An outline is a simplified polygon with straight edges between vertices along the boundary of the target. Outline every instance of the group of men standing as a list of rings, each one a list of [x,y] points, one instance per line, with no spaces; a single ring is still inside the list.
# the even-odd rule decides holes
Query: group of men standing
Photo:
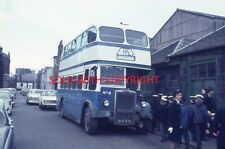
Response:
[[[216,110],[215,102],[212,99],[213,89],[202,89],[202,94],[198,94],[194,96],[191,96],[189,102],[186,101],[181,90],[175,90],[173,96],[165,96],[162,94],[156,95],[152,95],[152,98],[150,102],[152,109],[153,121],[152,119],[153,125],[153,130],[156,125],[156,123],[159,124],[161,138],[161,142],[168,140],[171,142],[171,149],[177,149],[178,144],[182,142],[182,137],[184,140],[186,149],[190,149],[190,144],[189,133],[192,137],[192,140],[196,142],[197,149],[202,149],[202,140],[206,140],[206,134],[216,136],[218,140],[217,143],[217,149],[225,149],[225,140],[223,141],[225,133],[225,115],[224,117],[225,108],[219,109],[219,111]]]

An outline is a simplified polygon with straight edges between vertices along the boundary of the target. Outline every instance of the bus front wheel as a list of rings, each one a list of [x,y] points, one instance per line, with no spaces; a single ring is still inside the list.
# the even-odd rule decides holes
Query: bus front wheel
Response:
[[[150,119],[141,119],[139,123],[136,127],[136,129],[139,134],[147,134],[150,126]]]
[[[84,120],[84,127],[85,131],[89,134],[95,134],[97,133],[98,125],[98,120],[94,118],[92,118],[91,114],[91,110],[89,106],[85,109]]]

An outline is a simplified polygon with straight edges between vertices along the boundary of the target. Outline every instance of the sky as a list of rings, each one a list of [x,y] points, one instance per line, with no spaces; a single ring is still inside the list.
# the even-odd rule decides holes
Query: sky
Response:
[[[80,33],[93,24],[107,24],[117,25],[121,22],[128,24],[131,27],[144,32],[150,37],[153,37],[162,26],[176,10],[177,8],[201,12],[223,16],[225,16],[225,0],[219,0],[215,1],[211,0],[0,0],[0,45],[6,53],[10,52],[11,60],[10,70],[13,74],[16,68],[30,68],[36,71],[47,66],[53,66],[53,58],[57,53],[57,48],[60,40],[63,40],[64,45],[76,37]]]

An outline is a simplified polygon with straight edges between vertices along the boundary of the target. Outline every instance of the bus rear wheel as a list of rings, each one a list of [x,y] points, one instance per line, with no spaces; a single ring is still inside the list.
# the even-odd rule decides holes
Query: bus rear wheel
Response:
[[[61,102],[60,107],[59,114],[61,118],[65,118],[64,111],[64,106],[63,102]]]
[[[85,109],[84,120],[84,127],[85,131],[89,134],[95,134],[97,133],[98,125],[98,120],[94,118],[92,118],[91,114],[91,110],[89,106]]]

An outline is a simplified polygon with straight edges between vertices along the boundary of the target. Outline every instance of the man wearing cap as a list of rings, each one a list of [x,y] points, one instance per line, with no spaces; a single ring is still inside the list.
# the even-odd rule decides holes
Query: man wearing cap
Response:
[[[167,130],[168,114],[168,107],[167,96],[162,96],[161,99],[158,110],[159,124],[160,128],[161,142],[167,141],[166,140],[167,138],[166,134],[167,136]]]
[[[181,135],[183,136],[185,143],[185,145],[186,149],[189,149],[190,147],[189,139],[189,135],[188,131],[190,127],[191,114],[190,107],[191,106],[187,105],[184,101],[182,102],[181,103],[181,122],[180,126],[181,130]]]
[[[193,121],[195,132],[196,139],[197,143],[197,149],[201,149],[202,146],[201,142],[204,137],[205,133],[205,128],[207,120],[208,115],[206,106],[203,103],[203,98],[205,98],[201,95],[197,95],[195,96],[196,102],[196,103],[193,108]]]
[[[152,108],[151,111],[152,109],[152,116],[151,127],[151,131],[154,132],[155,127],[156,129],[157,123],[156,125],[157,121],[157,115],[158,117],[157,113],[158,109],[159,101],[160,100],[158,95],[154,94],[153,94],[151,99],[150,104]]]
[[[171,149],[176,149],[181,137],[180,123],[181,119],[181,105],[180,105],[182,97],[182,92],[180,90],[176,90],[174,93],[174,101],[171,103],[168,114],[168,125],[169,129],[168,130],[169,134],[168,138],[171,142]]]
[[[190,126],[189,130],[190,130],[192,136],[192,140],[195,141],[196,141],[195,128],[193,124],[193,119],[194,115],[193,111],[195,110],[193,110],[196,103],[196,101],[195,96],[190,96],[190,106],[189,104],[190,109],[189,107],[190,113]]]

